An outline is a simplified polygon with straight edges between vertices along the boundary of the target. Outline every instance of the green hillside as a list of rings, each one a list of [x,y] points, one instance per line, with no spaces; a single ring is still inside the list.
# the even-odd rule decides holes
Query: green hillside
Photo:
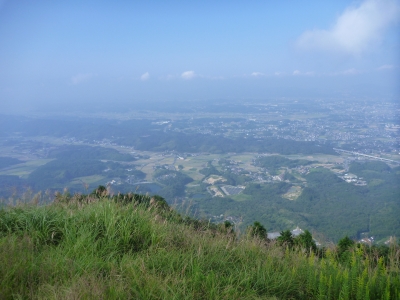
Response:
[[[240,236],[228,222],[219,225],[182,216],[168,206],[162,197],[131,194],[121,194],[111,197],[102,186],[89,195],[57,194],[54,203],[47,205],[37,205],[42,199],[41,195],[34,196],[30,204],[20,204],[0,209],[0,299],[7,299],[336,299],[400,299],[399,247],[394,244],[390,247],[373,248],[356,244],[347,238],[342,239],[337,247],[317,249],[311,244],[303,243],[307,238],[307,233],[294,239],[287,230],[278,241],[267,241],[265,228],[257,222]]]

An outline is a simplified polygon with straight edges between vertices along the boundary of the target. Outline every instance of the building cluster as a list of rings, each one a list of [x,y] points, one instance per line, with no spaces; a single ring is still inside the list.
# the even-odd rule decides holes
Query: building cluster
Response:
[[[300,141],[312,141],[323,144],[329,143],[336,147],[346,146],[363,153],[385,154],[400,153],[400,136],[399,111],[394,103],[367,103],[361,104],[357,102],[325,102],[321,101],[318,107],[310,108],[308,113],[312,115],[314,109],[316,114],[307,118],[290,118],[290,116],[299,113],[306,113],[295,106],[291,107],[289,103],[272,106],[260,105],[259,115],[249,116],[243,119],[211,121],[200,123],[188,120],[185,126],[172,127],[174,131],[186,133],[198,133],[210,135],[221,135],[229,138],[242,137],[251,137],[261,140],[268,137],[272,137]]]
[[[340,178],[347,182],[347,183],[351,183],[355,185],[363,186],[367,185],[367,182],[361,177],[359,177],[356,175],[348,173],[347,173],[343,175],[339,175],[339,179]]]

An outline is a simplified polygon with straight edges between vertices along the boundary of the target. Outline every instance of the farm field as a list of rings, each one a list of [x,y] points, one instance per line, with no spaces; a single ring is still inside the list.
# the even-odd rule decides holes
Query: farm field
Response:
[[[395,192],[388,184],[394,175],[383,175],[373,170],[388,170],[392,167],[371,163],[366,165],[371,170],[349,172],[350,166],[366,162],[356,157],[351,158],[347,155],[313,154],[298,154],[284,155],[276,153],[230,152],[221,154],[200,152],[192,153],[173,151],[144,151],[103,141],[83,142],[65,138],[54,138],[43,136],[29,139],[24,138],[21,144],[0,146],[3,155],[21,160],[22,162],[0,169],[0,176],[4,176],[0,185],[0,197],[11,194],[13,185],[20,185],[21,191],[32,184],[44,182],[38,189],[44,189],[48,187],[62,191],[65,187],[72,193],[88,193],[99,185],[107,186],[113,194],[124,193],[132,191],[145,194],[158,194],[175,205],[184,207],[184,203],[191,203],[193,213],[198,213],[200,217],[209,219],[220,216],[215,222],[221,222],[226,219],[236,221],[238,226],[246,226],[254,220],[261,220],[269,230],[279,231],[290,226],[299,226],[316,230],[316,234],[321,233],[335,240],[336,234],[333,225],[325,222],[332,211],[331,205],[349,197],[353,206],[357,206],[357,210],[351,210],[340,224],[344,226],[341,230],[352,227],[348,234],[356,235],[358,230],[365,227],[365,214],[371,213],[370,221],[375,231],[371,231],[382,240],[387,237],[386,231],[379,226],[384,219],[394,224],[397,220],[395,202],[386,210],[375,209],[374,214],[369,212],[368,206],[363,206],[365,187],[357,187],[340,179],[341,173],[353,173],[360,177],[370,176],[366,180],[369,189],[373,189],[376,194],[369,196],[368,201],[372,201],[375,197],[395,197]],[[312,204],[311,199],[324,199],[317,207]],[[360,207],[365,208],[364,214],[353,215],[352,211],[358,211]],[[75,147],[80,150],[74,154],[70,147]],[[356,218],[356,222],[349,224],[345,222]],[[346,191],[345,196],[339,196],[342,191]],[[400,172],[395,168],[394,174]],[[325,191],[320,191],[322,185]],[[342,217],[343,212],[336,217]]]
[[[300,195],[302,191],[302,188],[299,186],[292,186],[287,192],[287,193],[283,195],[283,197],[289,200],[296,200]]]
[[[29,174],[40,166],[44,165],[49,162],[53,160],[54,159],[36,159],[28,161],[27,161],[23,163],[11,166],[0,170],[0,175],[14,175],[19,176],[23,178],[26,178]]]

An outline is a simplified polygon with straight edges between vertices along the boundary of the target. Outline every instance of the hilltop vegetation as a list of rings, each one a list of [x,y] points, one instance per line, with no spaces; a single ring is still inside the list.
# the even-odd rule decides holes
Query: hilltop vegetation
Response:
[[[40,196],[32,198],[31,204],[3,207],[0,212],[0,298],[61,299],[126,299],[130,298],[149,299],[360,299],[397,299],[400,295],[399,257],[400,249],[394,244],[389,248],[371,248],[356,244],[347,238],[342,239],[338,247],[320,250],[308,242],[311,236],[307,233],[299,240],[293,239],[288,232],[282,232],[282,237],[277,243],[265,239],[266,229],[257,221],[250,227],[247,234],[237,235],[230,223],[215,224],[182,216],[171,209],[161,197],[132,194],[120,194],[110,197],[105,187],[100,187],[89,195],[57,194],[54,203],[46,206],[37,206]]]
[[[86,176],[95,174],[100,173],[106,168],[106,164],[98,160],[82,160],[78,159],[68,160],[59,160],[57,159],[46,164],[40,167],[31,173],[28,178],[28,182],[34,187],[38,190],[42,189],[46,189],[46,187],[51,186],[57,188],[61,188],[73,178]]]
[[[385,164],[381,162],[369,164],[352,163],[349,167],[351,171],[367,180],[368,184],[364,186],[357,186],[343,180],[331,171],[324,168],[312,168],[310,172],[302,176],[307,184],[303,186],[299,197],[293,202],[282,197],[297,182],[280,181],[265,183],[247,183],[243,195],[248,197],[241,201],[236,201],[229,197],[209,197],[195,201],[196,209],[207,215],[230,215],[243,217],[247,226],[256,219],[262,221],[269,230],[278,231],[298,226],[317,231],[336,242],[345,235],[358,239],[364,232],[380,240],[391,235],[400,236],[400,220],[398,216],[400,212],[399,167],[392,169]],[[261,158],[258,163],[265,162],[266,158],[270,159],[267,165],[274,169],[275,156]],[[222,174],[214,167],[207,167],[204,174]],[[378,165],[381,171],[372,171]],[[291,163],[282,159],[283,163]]]

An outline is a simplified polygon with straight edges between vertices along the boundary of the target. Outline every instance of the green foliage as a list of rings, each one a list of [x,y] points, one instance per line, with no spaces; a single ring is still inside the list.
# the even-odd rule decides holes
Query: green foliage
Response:
[[[177,182],[184,185],[193,181],[194,180],[190,177],[186,175],[181,172],[171,170],[163,169],[159,169],[154,172],[153,177],[157,179],[157,181],[163,184],[167,185],[171,185]]]
[[[291,185],[287,183],[283,182],[277,182],[279,183],[269,184],[249,184],[244,191],[244,193],[259,198],[263,197],[264,198],[268,198],[269,196],[280,195],[285,193],[289,189]]]
[[[45,189],[48,187],[57,188],[62,188],[72,179],[76,177],[82,177],[101,173],[106,167],[105,163],[98,160],[83,159],[67,160],[57,159],[39,167],[30,174],[28,178],[28,183],[29,183],[38,190]]]
[[[356,239],[361,232],[369,232],[370,235],[382,238],[391,235],[400,235],[400,220],[396,216],[400,215],[400,205],[398,201],[400,198],[400,189],[399,191],[400,178],[392,171],[383,171],[383,173],[367,170],[369,172],[374,172],[373,178],[382,179],[384,183],[382,185],[373,187],[369,186],[356,186],[346,182],[341,179],[335,174],[328,170],[323,168],[319,168],[305,176],[308,184],[296,201],[293,201],[287,205],[295,211],[305,216],[307,223],[306,227],[312,227],[330,237],[335,241],[339,240],[340,236],[347,235]],[[368,182],[372,179],[364,177]],[[379,163],[381,169],[386,169]],[[362,165],[365,167],[369,165]]]
[[[311,233],[307,230],[305,230],[305,231],[295,238],[294,241],[295,245],[296,245],[301,248],[306,250],[315,252],[317,251],[317,247],[315,242],[312,237]]]
[[[251,180],[250,178],[244,175],[240,174],[236,174],[232,172],[228,171],[226,171],[222,173],[222,176],[227,180],[223,183],[226,184],[235,186],[238,185],[244,185]]]
[[[349,260],[349,257],[351,257],[351,254],[350,249],[351,251],[355,244],[356,243],[347,236],[345,236],[345,237],[339,240],[337,247],[337,253],[340,260],[344,262]]]
[[[293,248],[294,244],[294,238],[290,230],[280,231],[280,235],[277,239],[278,244],[285,247]]]
[[[227,215],[243,217],[243,229],[255,220],[262,222],[269,231],[279,231],[292,227],[296,224],[303,228],[309,228],[323,234],[326,238],[335,242],[345,235],[355,239],[359,238],[361,232],[365,232],[379,240],[391,235],[400,236],[400,203],[397,199],[400,199],[400,172],[393,169],[385,172],[386,168],[381,166],[383,171],[379,173],[371,170],[364,170],[370,172],[374,172],[372,179],[380,179],[383,183],[377,186],[357,186],[346,182],[330,171],[324,168],[316,168],[303,177],[308,181],[302,188],[300,196],[295,201],[290,201],[282,197],[293,185],[286,182],[264,183],[246,183],[246,189],[241,193],[248,198],[243,201],[233,201],[229,198],[203,198],[195,201],[200,211],[206,215],[218,215],[222,213]],[[226,173],[218,172],[225,178],[230,178]],[[244,184],[240,181],[231,181],[237,184]]]
[[[98,197],[103,197],[108,195],[108,192],[106,187],[102,185],[98,186],[92,193],[92,195],[94,195]]]
[[[349,171],[351,173],[359,174],[363,171],[367,170],[381,173],[384,172],[390,172],[391,170],[389,166],[385,163],[380,161],[368,161],[361,163],[357,162],[353,162],[350,166]]]
[[[204,214],[211,215],[218,215],[222,213],[234,216],[243,216],[243,230],[255,220],[260,220],[268,230],[275,228],[279,230],[292,226],[289,220],[293,220],[296,217],[284,208],[288,204],[288,200],[282,198],[281,195],[287,192],[291,185],[285,182],[278,182],[280,183],[258,184],[248,184],[243,192],[244,195],[249,196],[250,200],[242,201],[235,201],[228,197],[209,197],[198,200],[198,206]]]
[[[175,197],[183,196],[185,192],[185,185],[193,181],[193,179],[186,175],[181,172],[171,170],[161,169],[157,169],[153,176],[159,183],[163,184],[163,188],[157,192],[171,202]]]
[[[304,250],[308,252],[309,253],[313,253],[317,254],[319,252],[317,248],[316,244],[312,237],[311,233],[307,230],[306,230],[298,236],[294,237],[290,230],[286,230],[281,232],[279,237],[277,239],[278,246],[279,245],[289,249],[295,249]]]
[[[266,229],[260,222],[256,221],[252,225],[248,227],[248,234],[253,237],[256,237],[261,240],[266,240],[267,238],[267,231]]]
[[[338,249],[339,253],[342,253],[349,250],[351,247],[355,245],[355,242],[352,240],[347,236],[345,236],[345,237],[339,240],[338,245]]]
[[[211,161],[210,160],[207,164],[207,167],[204,168],[198,171],[206,177],[210,176],[211,175],[221,175],[221,172],[219,171],[213,166]]]
[[[121,194],[113,196],[102,196],[106,191],[105,187],[100,187],[90,195],[80,195],[58,194],[56,202],[47,206],[26,205],[0,209],[0,299],[67,299],[269,299],[399,299],[400,293],[399,247],[394,244],[388,249],[387,260],[372,253],[369,247],[358,247],[350,252],[349,263],[343,264],[336,259],[335,250],[326,249],[324,258],[319,258],[310,253],[306,254],[301,251],[289,251],[282,247],[251,237],[236,238],[232,233],[222,230],[231,228],[232,224],[225,223],[218,226],[199,220],[183,217],[170,209],[162,198],[131,194]],[[253,226],[263,232],[263,226],[256,222]]]
[[[288,159],[282,156],[276,155],[273,155],[269,156],[262,156],[257,158],[255,162],[256,165],[265,168],[273,170],[278,169],[283,167],[294,168],[299,166],[303,166],[308,165],[313,163],[313,161],[306,160],[302,159]]]
[[[134,176],[137,181],[144,179],[146,175],[144,172],[134,169],[131,165],[129,168],[130,171],[127,171],[127,167],[123,165],[120,163],[109,161],[105,163],[107,167],[107,172],[102,173],[107,176],[107,177],[111,179],[114,178],[125,178],[129,175],[130,176]]]

